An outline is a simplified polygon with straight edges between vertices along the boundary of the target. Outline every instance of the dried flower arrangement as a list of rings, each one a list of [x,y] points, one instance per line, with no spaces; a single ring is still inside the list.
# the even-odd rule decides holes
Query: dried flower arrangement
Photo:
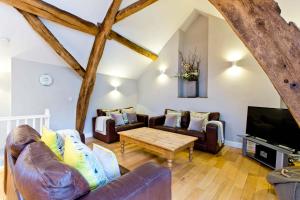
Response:
[[[201,61],[200,56],[198,56],[196,49],[194,52],[189,54],[189,56],[185,57],[184,57],[182,52],[179,51],[179,55],[181,67],[180,71],[176,77],[178,77],[184,80],[191,81],[198,81],[200,73],[200,63]]]

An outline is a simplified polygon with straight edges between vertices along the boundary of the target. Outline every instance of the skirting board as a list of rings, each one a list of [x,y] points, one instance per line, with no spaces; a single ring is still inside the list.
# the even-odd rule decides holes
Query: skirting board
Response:
[[[228,146],[236,148],[240,148],[241,149],[242,147],[242,143],[238,142],[225,140],[225,145]]]

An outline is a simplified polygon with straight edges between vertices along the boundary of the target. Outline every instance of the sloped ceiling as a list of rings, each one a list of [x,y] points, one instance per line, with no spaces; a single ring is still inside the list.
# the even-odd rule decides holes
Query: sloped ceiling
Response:
[[[215,16],[220,17],[219,13],[215,9],[207,0],[159,0],[158,2],[114,25],[113,29],[127,38],[148,49],[156,53],[160,51],[175,32],[180,28],[183,23],[195,9]],[[61,66],[66,66],[65,62],[58,56],[54,52],[32,29],[18,12],[10,6],[0,3],[0,37],[8,37],[10,40],[9,48],[4,48],[13,57]],[[114,41],[108,41],[99,68],[98,72],[104,74],[135,79],[141,75],[152,61],[145,57],[138,54]],[[94,38],[87,34],[72,30],[51,22],[43,21],[46,25],[60,41],[74,56],[81,63],[82,67],[86,65]],[[102,22],[108,8],[112,0],[44,0],[47,2],[94,23]],[[300,1],[290,0],[280,0],[279,3],[282,8],[283,16],[289,21],[293,21],[300,25],[300,13],[297,11],[300,6]],[[137,0],[124,0],[121,7],[126,7]],[[4,51],[0,49],[0,53]]]

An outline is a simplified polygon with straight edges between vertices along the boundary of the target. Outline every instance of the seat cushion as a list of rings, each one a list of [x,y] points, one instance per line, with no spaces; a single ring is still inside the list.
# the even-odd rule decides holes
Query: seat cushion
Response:
[[[119,132],[133,129],[138,128],[144,127],[144,123],[142,122],[138,122],[136,123],[123,125],[121,126],[116,126],[115,128],[116,132]]]
[[[7,139],[7,147],[10,148],[11,153],[14,158],[18,158],[18,157],[25,147],[30,144],[34,142],[40,141],[40,136],[38,132],[34,129],[31,127],[27,125],[22,125],[12,130]]]
[[[153,127],[153,128],[161,130],[170,132],[177,133],[177,128],[173,127],[161,126],[157,126]]]
[[[201,141],[205,141],[205,133],[204,131],[198,132],[200,131],[196,131],[184,129],[179,129],[176,131],[180,134],[191,136],[196,137]]]
[[[39,200],[41,199],[46,200],[76,199],[90,192],[88,184],[78,171],[59,161],[55,154],[42,142],[39,142],[31,143],[23,150],[16,162],[14,170],[16,187],[22,195],[24,199]]]

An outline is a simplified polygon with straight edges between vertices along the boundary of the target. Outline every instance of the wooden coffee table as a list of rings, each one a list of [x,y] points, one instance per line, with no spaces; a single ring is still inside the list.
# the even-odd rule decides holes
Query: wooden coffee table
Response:
[[[175,157],[175,153],[176,153],[185,149],[189,149],[189,160],[192,161],[192,158],[194,143],[197,139],[196,137],[193,137],[174,133],[155,129],[144,127],[142,128],[134,129],[126,131],[120,132],[119,131],[121,147],[121,152],[124,153],[125,143],[132,143],[158,154],[162,156],[167,159],[168,163],[168,167],[172,168],[172,164]]]

